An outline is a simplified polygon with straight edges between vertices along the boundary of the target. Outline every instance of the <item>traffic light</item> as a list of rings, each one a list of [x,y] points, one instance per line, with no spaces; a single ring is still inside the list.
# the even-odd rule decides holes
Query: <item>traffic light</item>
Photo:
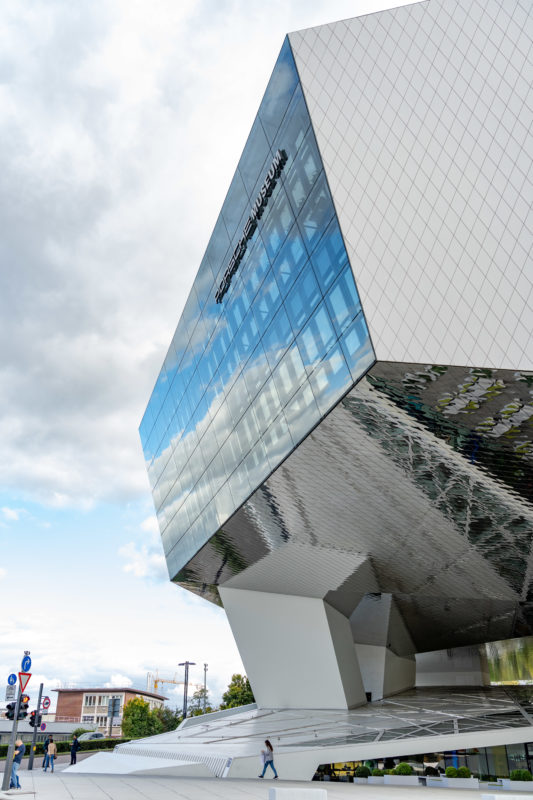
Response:
[[[39,727],[41,724],[42,719],[42,715],[40,713],[37,717],[37,713],[34,709],[30,714],[30,718],[28,721],[30,726],[33,727]]]
[[[28,714],[28,710],[29,703],[26,701],[30,698],[25,697],[27,696],[22,696],[20,705],[19,709],[18,720],[21,720],[25,718]]]
[[[16,702],[13,702],[8,704],[6,709],[5,716],[10,720],[14,720],[15,713],[16,707]]]

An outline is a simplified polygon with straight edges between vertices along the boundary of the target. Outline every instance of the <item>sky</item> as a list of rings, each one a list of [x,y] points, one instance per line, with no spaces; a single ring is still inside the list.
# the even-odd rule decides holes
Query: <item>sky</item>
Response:
[[[78,0],[3,0],[0,6],[0,401],[0,699],[2,673],[18,672],[25,649],[34,660],[28,692],[36,698],[41,680],[47,693],[60,686],[145,686],[148,671],[181,681],[180,661],[194,661],[189,680],[201,684],[206,662],[211,699],[217,704],[233,672],[244,672],[224,611],[169,583],[138,433],[141,419],[286,32],[403,4],[374,0]],[[181,704],[182,686],[164,685],[170,707]]]

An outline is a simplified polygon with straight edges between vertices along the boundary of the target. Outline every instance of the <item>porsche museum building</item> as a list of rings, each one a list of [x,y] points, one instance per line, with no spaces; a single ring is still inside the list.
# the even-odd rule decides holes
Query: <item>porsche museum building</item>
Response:
[[[532,250],[533,8],[528,0],[432,0],[288,34],[280,53],[148,405],[140,431],[171,580],[210,601],[224,606],[257,701],[232,718],[231,744],[218,745],[216,774],[256,775],[258,742],[267,735],[276,740],[278,772],[310,778],[320,762],[485,747],[526,748],[533,737],[529,690],[487,687],[479,645],[533,634],[533,281]],[[200,743],[199,727],[188,722],[169,737],[190,755]],[[228,722],[223,714],[204,721],[223,743]]]

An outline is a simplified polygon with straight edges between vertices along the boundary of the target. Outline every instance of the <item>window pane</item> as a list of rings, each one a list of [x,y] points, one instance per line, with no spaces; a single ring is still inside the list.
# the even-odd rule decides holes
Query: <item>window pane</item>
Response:
[[[277,419],[272,423],[267,432],[263,435],[263,440],[270,464],[271,469],[275,469],[281,461],[294,447],[291,435],[283,412],[281,412]]]
[[[256,347],[250,359],[244,368],[243,375],[248,391],[250,398],[253,399],[260,388],[264,383],[270,373],[270,371],[264,350],[260,342]]]
[[[336,337],[331,321],[324,302],[322,302],[298,337],[297,340],[303,362],[308,372],[312,372],[316,366],[332,345]]]
[[[295,224],[292,228],[285,243],[281,249],[273,264],[273,270],[277,280],[282,296],[286,295],[294,281],[298,276],[306,261],[307,257],[307,253],[297,225]]]
[[[335,345],[329,352],[327,356],[318,366],[309,378],[310,383],[321,414],[325,414],[338,399],[346,392],[353,382],[352,378],[339,345]]]
[[[333,323],[338,335],[342,332],[347,325],[354,319],[361,310],[360,300],[356,289],[352,271],[350,266],[348,265],[341,274],[326,296],[326,303],[332,319]]]
[[[298,218],[298,223],[309,253],[314,249],[334,212],[332,201],[326,183],[323,172],[306,202]]]
[[[278,311],[262,340],[263,347],[271,368],[275,367],[279,361],[283,353],[293,339],[293,332],[284,308],[282,306]]]
[[[271,261],[274,259],[294,222],[294,216],[286,194],[278,184],[272,197],[269,205],[266,210],[263,218],[264,222],[261,229],[261,237],[264,243],[268,255]],[[274,203],[271,200],[275,197]]]
[[[312,263],[323,291],[330,285],[347,262],[347,256],[340,230],[336,219],[333,219],[319,245],[311,257]]]
[[[265,432],[270,425],[277,416],[281,410],[280,402],[273,379],[271,377],[265,384],[255,399],[253,406],[259,427],[261,433]]]
[[[375,361],[375,357],[364,318],[361,313],[354,322],[349,326],[340,339],[340,343],[350,371],[354,380],[357,380]]]
[[[286,180],[287,190],[292,206],[296,214],[301,209],[322,169],[322,162],[316,144],[313,131],[309,130],[301,147],[296,157],[292,162],[287,164],[287,176]]]
[[[317,282],[312,269],[309,265],[302,273],[287,297],[285,305],[294,333],[297,334],[318,303],[322,298]]]
[[[273,374],[275,385],[282,405],[285,405],[288,400],[302,384],[306,375],[305,369],[297,346],[295,343],[286,354]]]
[[[266,329],[280,304],[281,298],[277,283],[271,270],[270,269],[253,304],[253,310],[260,333]]]
[[[303,438],[320,418],[320,413],[310,386],[307,382],[294,396],[289,402],[284,410],[285,415],[292,439],[295,445]]]

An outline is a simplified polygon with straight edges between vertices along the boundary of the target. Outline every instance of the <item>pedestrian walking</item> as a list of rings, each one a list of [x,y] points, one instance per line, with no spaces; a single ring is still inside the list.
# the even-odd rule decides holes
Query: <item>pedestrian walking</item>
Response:
[[[265,740],[265,749],[261,751],[263,762],[263,772],[257,777],[263,778],[267,768],[270,765],[274,773],[274,779],[278,779],[278,775],[274,765],[273,758],[273,749],[272,745],[269,740]]]
[[[51,772],[54,773],[54,760],[57,753],[57,747],[53,740],[51,735],[49,743],[47,750],[47,760],[44,769],[45,773],[50,765],[51,767]]]
[[[71,744],[71,760],[70,765],[76,765],[77,753],[81,748],[78,738],[76,734],[73,735],[73,740]]]
[[[43,760],[42,765],[43,771],[46,764],[48,747],[50,740],[49,736],[47,735],[43,743]]]
[[[25,746],[21,739],[17,739],[15,743],[16,748],[14,752],[14,758],[12,766],[10,782],[10,788],[15,788],[20,789],[21,787],[18,776],[18,772],[25,752]]]

